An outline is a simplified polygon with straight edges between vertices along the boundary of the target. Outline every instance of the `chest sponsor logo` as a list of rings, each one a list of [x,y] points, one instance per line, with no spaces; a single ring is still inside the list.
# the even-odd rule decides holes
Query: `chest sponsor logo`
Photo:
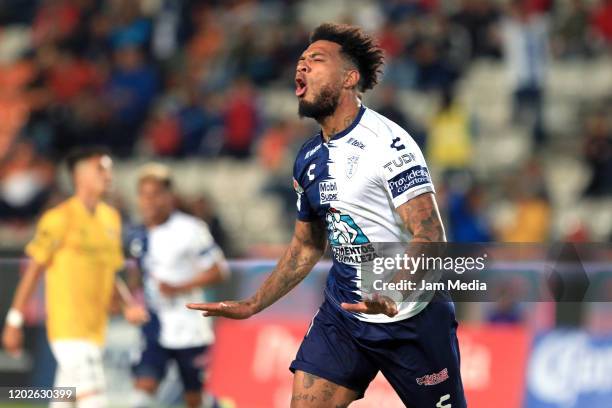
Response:
[[[324,181],[319,183],[319,190],[320,204],[327,204],[338,199],[338,195],[337,182],[335,181]]]
[[[346,174],[347,178],[351,178],[355,173],[356,172],[359,160],[359,156],[353,155],[347,158],[346,169]]]
[[[331,246],[350,244],[362,244],[369,243],[370,241],[350,215],[341,213],[340,211],[334,208],[329,208],[326,214],[326,223],[328,231],[328,238]]]
[[[362,149],[362,150],[365,149],[365,144],[358,140],[352,137],[347,140],[347,144]]]
[[[400,168],[404,166],[406,164],[408,164],[416,160],[416,156],[412,153],[405,153],[407,154],[403,154],[399,157],[385,164],[383,167],[391,173],[393,172],[394,168]]]
[[[389,180],[388,179],[388,184],[393,197],[394,198],[409,190],[418,186],[430,183],[430,177],[427,168],[422,166],[416,165],[398,174]]]

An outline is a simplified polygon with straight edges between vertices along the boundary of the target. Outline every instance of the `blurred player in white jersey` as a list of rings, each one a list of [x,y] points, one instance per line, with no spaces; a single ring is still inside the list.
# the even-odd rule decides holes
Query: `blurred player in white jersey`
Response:
[[[171,360],[176,362],[184,390],[184,399],[187,407],[218,407],[215,398],[208,395],[202,400],[205,355],[208,347],[214,340],[212,322],[202,319],[185,308],[186,303],[204,301],[203,288],[216,284],[224,280],[230,274],[222,252],[215,243],[206,225],[203,221],[174,209],[171,173],[167,167],[159,164],[150,164],[143,167],[138,180],[138,203],[143,225],[135,228],[128,235],[127,247],[131,255],[137,259],[142,276],[146,304],[151,318],[142,328],[143,341],[140,356],[133,368],[135,380],[135,391],[132,402],[132,407],[148,407],[153,405],[154,396]]]

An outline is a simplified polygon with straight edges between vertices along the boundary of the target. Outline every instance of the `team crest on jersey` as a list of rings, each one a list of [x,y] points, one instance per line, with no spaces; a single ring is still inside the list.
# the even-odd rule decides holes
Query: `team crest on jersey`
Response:
[[[140,239],[135,239],[130,242],[129,249],[130,254],[134,257],[138,258],[142,256],[144,248],[144,244],[142,240]]]
[[[330,245],[334,246],[346,244],[363,244],[371,242],[355,222],[350,215],[341,213],[340,211],[334,208],[329,208],[326,215],[326,221],[328,232],[328,238]]]
[[[352,155],[347,158],[346,169],[346,174],[347,178],[351,178],[355,173],[357,170],[357,168],[359,160],[359,156],[355,155]]]

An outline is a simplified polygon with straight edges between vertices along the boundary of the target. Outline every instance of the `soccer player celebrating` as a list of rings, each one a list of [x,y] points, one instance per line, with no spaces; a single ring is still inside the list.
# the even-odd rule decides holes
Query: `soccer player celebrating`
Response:
[[[363,105],[359,94],[376,86],[383,61],[383,53],[374,40],[357,27],[324,23],[311,33],[310,44],[298,60],[295,80],[300,116],[313,118],[321,125],[321,131],[302,146],[294,165],[294,186],[297,193],[297,219],[293,238],[275,269],[251,298],[241,301],[187,305],[192,309],[203,310],[205,316],[221,316],[237,319],[247,318],[269,306],[287,293],[305,277],[322,255],[328,240],[335,254],[340,254],[341,246],[381,242],[404,242],[417,246],[432,242],[445,242],[445,234],[434,195],[434,189],[422,153],[407,132],[393,122]],[[292,407],[346,407],[353,401],[362,397],[369,384],[380,370],[407,406],[421,408],[462,408],[466,406],[460,373],[454,307],[451,301],[401,302],[407,295],[396,292],[395,300],[383,295],[367,296],[360,290],[361,266],[335,255],[325,289],[325,299],[314,319],[290,368],[294,373]]]
[[[10,354],[17,354],[21,351],[23,336],[23,311],[42,274],[46,270],[45,280],[47,321],[47,332],[53,354],[58,364],[55,380],[55,387],[76,387],[76,399],[78,407],[103,407],[107,405],[104,395],[105,386],[102,362],[102,351],[115,280],[115,274],[124,264],[121,242],[121,222],[119,213],[113,208],[101,201],[112,183],[112,160],[103,148],[91,148],[76,149],[67,157],[67,164],[74,184],[75,195],[44,213],[39,221],[34,238],[26,247],[25,251],[31,260],[18,285],[3,331],[3,346]],[[144,320],[146,310],[135,305],[129,305],[123,312],[133,320]]]
[[[128,251],[137,259],[143,276],[145,299],[149,312],[150,320],[141,328],[144,341],[139,360],[133,368],[136,388],[132,403],[132,407],[143,408],[153,405],[155,393],[160,382],[164,378],[169,361],[173,360],[177,363],[184,390],[184,399],[187,407],[218,407],[215,398],[209,395],[202,401],[205,354],[214,337],[211,321],[203,321],[184,307],[185,303],[204,301],[203,288],[219,283],[228,276],[229,271],[220,248],[215,244],[207,226],[203,221],[174,209],[171,173],[167,167],[159,164],[149,164],[142,168],[138,181],[138,204],[144,225],[133,230],[128,236]]]

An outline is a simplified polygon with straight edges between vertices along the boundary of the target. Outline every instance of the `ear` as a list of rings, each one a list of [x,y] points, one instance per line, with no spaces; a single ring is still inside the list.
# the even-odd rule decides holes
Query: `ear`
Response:
[[[355,88],[358,86],[360,79],[360,75],[359,71],[355,69],[352,69],[347,71],[345,77],[344,82],[343,84],[344,88],[351,89]]]

